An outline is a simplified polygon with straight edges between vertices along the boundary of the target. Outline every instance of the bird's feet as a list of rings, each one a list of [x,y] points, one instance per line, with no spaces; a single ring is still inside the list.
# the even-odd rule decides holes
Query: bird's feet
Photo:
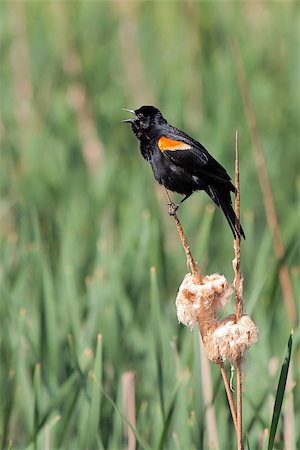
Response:
[[[170,216],[174,216],[179,207],[179,204],[176,204],[172,202],[171,202],[169,203],[168,204],[168,211]]]

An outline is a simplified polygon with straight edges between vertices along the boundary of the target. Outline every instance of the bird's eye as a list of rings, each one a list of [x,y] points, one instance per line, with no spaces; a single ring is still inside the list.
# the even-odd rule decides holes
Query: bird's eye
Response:
[[[140,112],[137,116],[138,119],[141,120],[142,120],[143,116]]]

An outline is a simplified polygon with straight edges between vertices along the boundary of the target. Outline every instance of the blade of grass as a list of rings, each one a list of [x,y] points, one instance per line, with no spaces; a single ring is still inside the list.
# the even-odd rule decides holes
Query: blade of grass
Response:
[[[124,426],[122,417],[121,417],[118,409],[114,409],[114,414],[111,415],[111,426],[113,431],[109,436],[107,444],[107,448],[123,448],[124,444],[123,439],[123,432]],[[123,407],[123,398],[122,387],[122,383],[120,380],[116,395],[115,403],[122,409]],[[143,402],[140,406],[139,415],[141,414],[141,411],[144,411],[145,407],[144,408]],[[142,423],[146,416],[142,416],[142,418],[138,417],[138,422]]]
[[[133,426],[122,411],[120,409],[114,401],[105,391],[101,385],[100,384],[100,388],[104,397],[106,398],[120,416],[124,422],[128,424],[135,436],[137,441],[141,447],[142,448],[146,450],[151,450],[150,446],[137,429],[133,427]]]
[[[266,390],[260,400],[257,404],[253,404],[252,398],[248,395],[248,397],[245,393],[244,397],[247,402],[248,409],[252,409],[252,418],[249,423],[247,427],[247,434],[250,434],[251,431],[254,426],[254,425],[258,423],[262,428],[266,428],[267,425],[264,419],[262,414],[262,410],[264,405],[267,401],[269,392]]]
[[[91,401],[89,417],[89,421],[88,434],[89,438],[88,441],[90,446],[92,446],[92,442],[94,441],[96,436],[99,436],[99,427],[101,404],[101,390],[98,385],[102,383],[102,335],[99,334],[97,338],[97,344],[95,357],[94,366],[92,374],[92,382],[93,380],[91,395]]]
[[[69,335],[68,338],[68,342],[70,353],[71,358],[73,362],[75,368],[78,372],[79,373],[82,386],[84,392],[89,402],[91,401],[91,399],[87,389],[87,382],[85,373],[82,371],[77,355],[74,343],[73,336]]]
[[[56,415],[48,417],[48,418],[43,429],[40,428],[39,432],[39,436],[38,449],[43,448],[43,450],[52,450],[50,449],[55,448],[57,447],[52,447],[51,436],[52,438],[51,433],[55,427],[56,423],[57,425],[61,419],[61,416],[57,415]],[[34,443],[30,442],[30,443],[24,446],[24,450],[33,450],[34,448]]]
[[[23,415],[24,419],[23,425],[26,431],[32,440],[32,431],[34,428],[34,423],[32,419],[34,418],[34,391],[32,382],[32,378],[29,374],[27,369],[27,365],[28,351],[26,347],[26,339],[23,338],[27,326],[26,321],[27,317],[27,313],[25,309],[21,309],[19,313],[20,344],[18,347],[17,363],[16,376],[16,381],[20,395],[20,409]]]
[[[44,442],[44,450],[51,450],[52,446],[51,445],[51,432],[55,426],[59,421],[62,418],[58,415],[53,416],[55,417],[51,417],[49,421],[45,425],[43,436]]]
[[[39,431],[49,419],[50,416],[57,410],[62,414],[63,409],[63,405],[64,405],[66,401],[72,393],[73,390],[77,390],[80,384],[78,372],[75,369],[64,383],[56,392],[50,404],[49,408],[44,415],[39,424]]]
[[[72,421],[78,398],[80,391],[80,387],[76,387],[70,394],[66,399],[63,410],[63,413],[56,429],[55,437],[53,445],[53,448],[61,448],[64,441],[66,437],[70,424]]]
[[[247,450],[251,450],[250,443],[248,438],[248,434],[247,432],[245,438],[246,442]]]
[[[281,371],[278,384],[273,413],[270,430],[268,445],[268,450],[272,450],[273,448],[276,433],[284,396],[287,379],[290,362],[292,347],[293,335],[293,331],[289,337],[287,347],[282,365]]]
[[[3,400],[2,406],[3,410],[2,412],[1,431],[0,448],[5,448],[8,440],[10,420],[14,405],[15,401],[15,397],[16,377],[15,370],[11,369],[7,375],[5,379],[4,387],[6,394]]]
[[[159,393],[160,403],[163,420],[165,423],[166,419],[165,408],[164,387],[164,383],[162,361],[162,351],[160,331],[160,323],[159,300],[159,292],[156,271],[156,267],[151,267],[150,277],[151,279],[151,309],[152,315],[153,331],[155,338],[155,357],[157,365],[157,372]]]
[[[38,450],[38,438],[39,426],[40,406],[41,384],[41,367],[40,363],[35,364],[34,379],[34,429],[33,433],[34,443],[34,450]]]
[[[176,387],[175,386],[174,394],[167,412],[161,436],[158,447],[159,450],[163,450],[165,448],[166,440],[170,426],[174,411],[177,397],[177,393],[179,386],[179,381]]]

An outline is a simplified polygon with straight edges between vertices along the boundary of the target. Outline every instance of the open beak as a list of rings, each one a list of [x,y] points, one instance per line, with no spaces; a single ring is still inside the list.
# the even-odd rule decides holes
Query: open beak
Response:
[[[123,123],[132,123],[134,122],[134,118],[129,118],[131,119],[127,119],[120,121]],[[135,111],[131,109],[123,108],[121,108],[125,111],[127,111],[133,114],[135,114]]]

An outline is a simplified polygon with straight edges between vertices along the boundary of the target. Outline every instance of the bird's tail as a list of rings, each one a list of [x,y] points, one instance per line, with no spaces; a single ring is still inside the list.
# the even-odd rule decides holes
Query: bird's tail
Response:
[[[238,222],[237,218],[232,206],[231,198],[229,189],[226,189],[226,186],[219,187],[221,188],[209,186],[209,190],[207,192],[209,196],[210,196],[217,206],[221,208],[225,216],[232,231],[234,237],[235,239],[238,235],[241,239],[242,236],[245,240],[245,235],[242,226]]]

